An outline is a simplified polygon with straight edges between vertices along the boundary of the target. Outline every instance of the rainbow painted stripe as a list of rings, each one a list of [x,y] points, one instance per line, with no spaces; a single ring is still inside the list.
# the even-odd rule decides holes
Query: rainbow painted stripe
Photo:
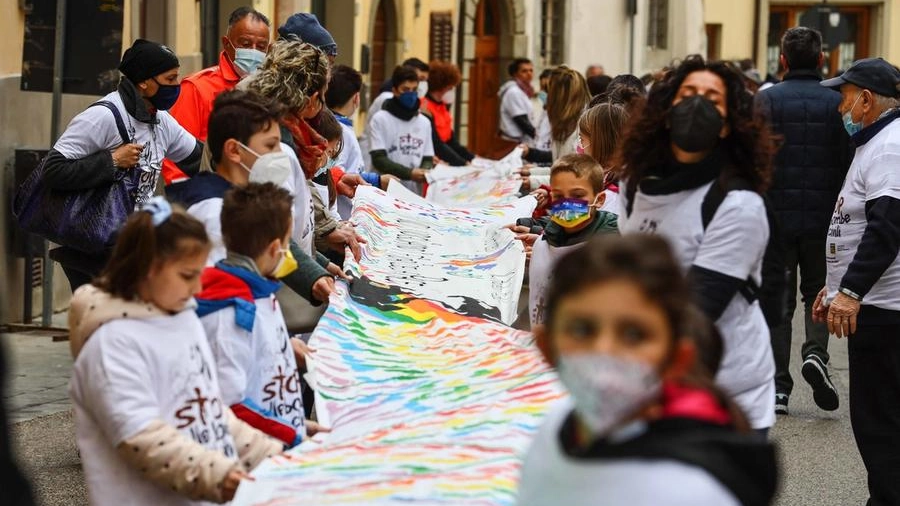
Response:
[[[287,454],[269,460],[254,472],[257,481],[243,483],[233,504],[281,506],[319,504],[362,505],[513,505],[521,460],[549,404],[565,395],[555,376],[543,363],[528,333],[516,331],[498,321],[497,301],[493,291],[471,300],[452,291],[461,281],[431,282],[412,291],[368,276],[381,271],[369,265],[405,257],[388,249],[368,251],[359,265],[347,265],[356,276],[351,284],[340,286],[309,344],[316,349],[309,376],[317,391],[317,412],[334,429],[321,443],[309,441]],[[467,257],[448,258],[453,252],[428,257],[431,262],[472,272],[481,265],[490,266],[478,274],[488,279],[507,277],[509,266],[499,260],[511,246],[480,229],[486,227],[470,214],[432,209],[436,220],[455,232],[446,237],[452,243],[467,237],[491,238]],[[393,215],[394,203],[380,195],[363,195],[353,217],[362,235],[376,245],[375,234],[396,234],[404,229],[403,215]],[[517,260],[512,270],[522,269]]]

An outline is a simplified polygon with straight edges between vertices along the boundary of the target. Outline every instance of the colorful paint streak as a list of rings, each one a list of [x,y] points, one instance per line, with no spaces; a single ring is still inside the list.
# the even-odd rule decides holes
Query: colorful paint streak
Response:
[[[438,209],[419,201],[398,201],[375,189],[357,196],[353,220],[370,245],[360,262],[346,265],[354,277],[352,283],[340,285],[309,343],[316,350],[307,376],[317,391],[316,408],[322,421],[334,429],[320,441],[308,441],[288,453],[268,460],[254,472],[255,480],[242,483],[233,504],[261,506],[326,505],[513,505],[521,460],[549,405],[565,395],[555,376],[543,362],[529,335],[502,324],[502,290],[485,289],[506,278],[522,278],[521,252],[505,239],[512,234],[498,229],[497,210],[459,211]],[[388,279],[397,273],[384,265],[407,262],[411,281],[439,274],[447,279],[397,284]],[[433,241],[439,250],[427,248],[416,262],[411,260],[402,244]]]
[[[471,165],[464,167],[439,166],[429,173],[429,185],[426,197],[428,201],[441,206],[460,208],[479,208],[515,201],[522,182],[515,172],[522,167],[521,150],[517,149],[501,160],[495,161],[478,158]]]

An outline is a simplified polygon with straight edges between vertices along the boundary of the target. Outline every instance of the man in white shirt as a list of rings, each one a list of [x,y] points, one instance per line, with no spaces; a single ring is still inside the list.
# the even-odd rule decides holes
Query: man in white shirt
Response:
[[[500,98],[500,121],[499,128],[501,137],[509,142],[526,143],[535,138],[536,131],[532,118],[533,106],[531,100],[535,95],[531,82],[533,78],[534,68],[530,60],[523,58],[517,58],[509,65],[508,70],[511,79],[501,87],[498,94]]]
[[[840,90],[843,99],[837,108],[857,150],[838,197],[826,240],[826,286],[819,294],[813,308],[814,318],[827,321],[829,332],[848,339],[850,384],[849,389],[851,422],[859,451],[868,473],[869,505],[900,504],[900,438],[900,380],[900,256],[900,93],[900,70],[881,58],[857,60],[842,76],[821,82],[822,86]]]

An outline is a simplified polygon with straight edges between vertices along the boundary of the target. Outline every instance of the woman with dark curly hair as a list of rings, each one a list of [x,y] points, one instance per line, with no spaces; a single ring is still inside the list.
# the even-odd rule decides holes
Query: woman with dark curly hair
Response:
[[[640,232],[660,234],[669,240],[683,268],[689,273],[696,302],[717,325],[724,337],[725,351],[717,381],[747,413],[752,426],[765,435],[774,422],[774,368],[768,328],[756,296],[761,282],[762,260],[769,240],[769,223],[762,195],[770,181],[774,143],[764,122],[754,114],[753,99],[740,76],[721,62],[707,62],[695,55],[687,58],[650,91],[644,110],[632,120],[620,153],[624,187],[620,204],[620,229],[623,234]]]

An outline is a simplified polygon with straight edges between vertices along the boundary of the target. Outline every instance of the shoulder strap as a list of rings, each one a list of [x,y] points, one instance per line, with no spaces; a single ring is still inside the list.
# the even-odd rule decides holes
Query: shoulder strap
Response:
[[[114,117],[119,134],[124,144],[131,143],[130,137],[126,128],[122,117],[118,108],[111,101],[101,100],[90,105],[89,107],[98,106],[103,106],[110,110]]]

